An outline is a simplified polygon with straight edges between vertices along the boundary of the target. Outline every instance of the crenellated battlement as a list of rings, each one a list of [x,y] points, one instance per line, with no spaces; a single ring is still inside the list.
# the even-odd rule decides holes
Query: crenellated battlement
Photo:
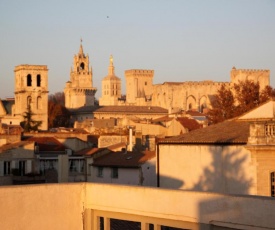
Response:
[[[128,77],[153,77],[154,73],[154,70],[150,70],[136,69],[132,69],[130,70],[126,70],[125,72],[125,76]]]
[[[219,86],[223,84],[231,84],[228,82],[216,82],[209,80],[205,80],[207,81],[194,81],[178,82],[165,82],[161,85],[171,85],[188,86]]]
[[[258,69],[237,69],[234,67],[233,67],[230,73],[231,81],[231,83],[236,83],[236,84],[240,81],[250,80],[251,81],[259,82],[260,84],[261,89],[270,84],[270,70]]]

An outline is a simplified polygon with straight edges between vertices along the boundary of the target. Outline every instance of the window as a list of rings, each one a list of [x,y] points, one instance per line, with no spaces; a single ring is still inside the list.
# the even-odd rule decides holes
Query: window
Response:
[[[271,196],[274,197],[275,197],[275,172],[273,172],[270,174],[270,178],[271,182],[270,184],[271,190]]]
[[[84,171],[84,159],[70,159],[69,162],[69,171],[72,172],[83,173]]]
[[[40,109],[42,109],[42,99],[39,95],[37,98],[37,107],[38,111]]]
[[[114,178],[118,178],[118,168],[112,168],[111,174],[112,172],[111,177]]]
[[[31,103],[32,99],[29,95],[27,98],[27,108],[31,108]]]
[[[80,69],[83,70],[84,70],[85,66],[86,65],[82,62],[80,65]]]
[[[147,82],[145,80],[145,85],[147,85]]]
[[[97,170],[97,176],[99,177],[103,177],[103,167],[98,167]]]
[[[39,73],[37,76],[37,87],[40,87],[41,85],[41,75]]]
[[[25,175],[26,169],[26,161],[19,161],[19,173],[21,176]]]
[[[50,170],[57,170],[58,166],[56,165],[58,165],[58,161],[55,159],[40,159],[40,170],[43,175],[45,174],[45,171]]]
[[[27,86],[32,86],[32,78],[31,74],[28,74],[27,77]]]
[[[9,161],[4,161],[4,175],[10,175],[11,173],[11,162]]]

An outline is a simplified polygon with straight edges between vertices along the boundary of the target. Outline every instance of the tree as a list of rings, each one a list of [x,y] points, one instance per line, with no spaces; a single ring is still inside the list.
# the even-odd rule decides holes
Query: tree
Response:
[[[229,87],[224,84],[223,83],[215,96],[215,98],[212,104],[213,110],[212,108],[209,112],[209,118],[212,123],[217,123],[225,120],[234,117],[235,111],[235,99],[232,91]]]
[[[209,110],[209,119],[211,123],[217,123],[240,115],[256,107],[265,102],[271,98],[275,96],[275,91],[272,87],[268,86],[261,91],[260,90],[259,82],[255,82],[250,80],[246,80],[241,82],[240,80],[238,84],[234,84],[231,88],[223,84],[218,91],[212,104],[213,109]]]
[[[37,121],[33,120],[33,115],[35,115],[31,110],[31,109],[30,105],[27,109],[27,110],[23,115],[24,121],[20,123],[21,127],[23,128],[25,132],[38,131],[38,128],[41,126],[42,122],[43,121]]]
[[[70,113],[65,107],[60,104],[54,103],[53,101],[49,101],[48,104],[48,124],[49,128],[58,127],[69,127],[70,125]]]
[[[51,101],[55,103],[55,104],[59,104],[63,106],[65,106],[65,96],[63,92],[59,92],[49,95],[49,100],[47,101]]]

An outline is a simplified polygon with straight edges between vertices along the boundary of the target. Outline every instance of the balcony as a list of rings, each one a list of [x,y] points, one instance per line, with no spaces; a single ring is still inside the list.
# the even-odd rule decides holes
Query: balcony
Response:
[[[243,196],[224,195],[212,193],[207,193],[133,186],[125,186],[104,184],[84,183],[73,183],[69,184],[46,184],[40,185],[6,186],[0,188],[0,214],[1,218],[0,225],[0,229],[59,229],[57,230],[118,229],[114,227],[119,223],[129,224],[133,224],[134,229],[153,230],[169,229],[201,229],[274,229],[275,225],[274,221],[275,217],[275,200],[269,197]]]

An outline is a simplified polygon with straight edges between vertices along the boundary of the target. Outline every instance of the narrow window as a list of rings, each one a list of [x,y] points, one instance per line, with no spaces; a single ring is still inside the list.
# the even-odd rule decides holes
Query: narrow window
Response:
[[[32,77],[29,73],[27,76],[27,86],[32,86]]]
[[[98,167],[97,170],[97,176],[99,177],[103,177],[103,167]]]
[[[37,76],[37,87],[40,87],[41,85],[41,75],[39,73]]]
[[[80,65],[80,70],[84,70],[85,64],[82,62]]]
[[[28,96],[27,99],[27,108],[31,108],[31,101],[32,101],[30,96]]]
[[[19,173],[21,176],[25,175],[26,166],[26,162],[24,161],[19,161]]]
[[[118,178],[118,168],[112,168],[112,172],[111,177],[114,178]]]
[[[270,182],[271,188],[271,196],[274,197],[275,197],[275,172],[272,172],[270,175],[271,184]]]
[[[11,162],[9,161],[4,161],[4,175],[10,175],[11,173]]]
[[[39,97],[37,97],[37,109],[41,109],[42,107],[42,99],[39,95]]]

